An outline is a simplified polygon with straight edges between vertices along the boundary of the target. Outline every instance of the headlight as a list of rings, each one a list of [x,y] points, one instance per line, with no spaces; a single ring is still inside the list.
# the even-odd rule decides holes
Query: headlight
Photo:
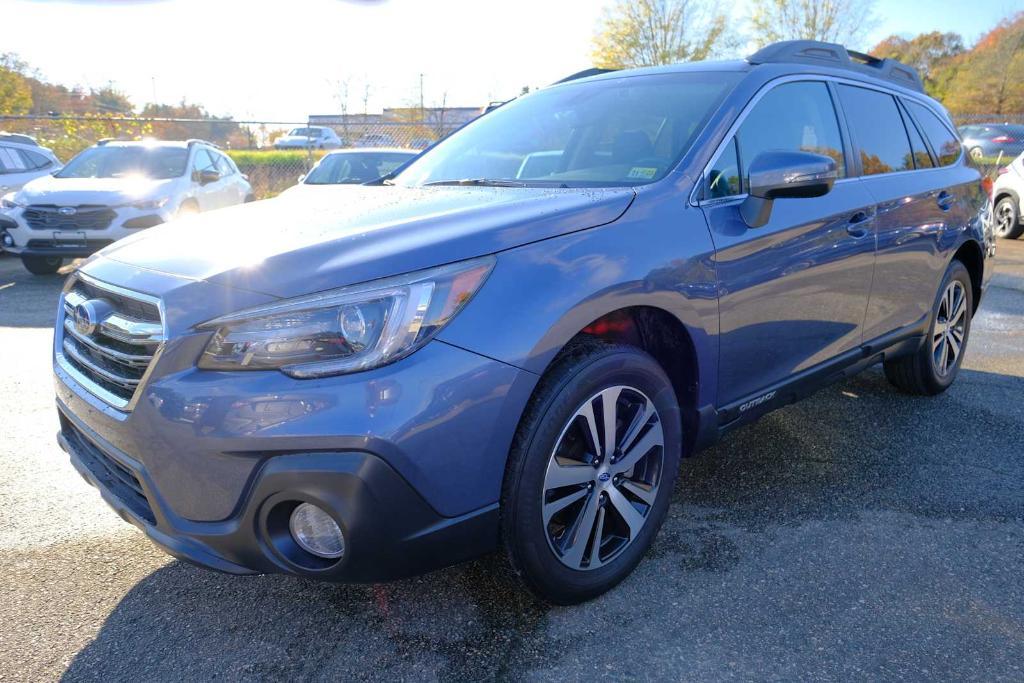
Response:
[[[0,199],[0,208],[9,209],[21,208],[25,205],[15,200],[16,192],[9,192]]]
[[[199,360],[199,368],[213,370],[258,370],[277,369],[294,378],[308,378],[357,372],[387,364],[408,355],[423,345],[457,314],[484,282],[495,261],[493,257],[487,257],[267,305],[216,319],[203,324],[198,328],[217,330]]]
[[[127,206],[141,210],[156,210],[161,208],[168,203],[171,197],[162,197],[162,198],[143,200],[128,203]]]

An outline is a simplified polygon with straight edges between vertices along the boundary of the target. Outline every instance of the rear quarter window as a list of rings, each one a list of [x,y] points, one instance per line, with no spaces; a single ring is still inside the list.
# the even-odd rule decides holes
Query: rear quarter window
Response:
[[[961,155],[962,147],[960,141],[949,128],[930,108],[910,100],[907,105],[911,113],[920,125],[938,160],[940,166],[948,166],[957,162]]]

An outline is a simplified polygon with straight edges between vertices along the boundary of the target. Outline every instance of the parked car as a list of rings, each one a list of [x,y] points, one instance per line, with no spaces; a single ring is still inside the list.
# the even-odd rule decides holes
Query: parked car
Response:
[[[232,160],[209,143],[201,141],[147,141],[104,141],[77,154],[59,172],[32,180],[19,190],[2,196],[2,209],[10,222],[0,233],[0,248],[20,257],[26,269],[35,274],[56,273],[64,259],[87,256],[117,240],[163,223],[182,213],[196,213],[253,200],[252,188]]]
[[[881,362],[890,382],[906,394],[939,395],[955,380],[991,271],[987,197],[943,107],[926,95],[914,70],[897,62],[849,54],[839,45],[799,41],[770,45],[742,61],[670,65],[572,80],[516,99],[459,130],[378,186],[309,194],[304,202],[271,201],[220,211],[110,246],[81,266],[64,289],[53,354],[62,447],[119,514],[177,557],[235,574],[278,572],[331,581],[377,581],[425,571],[501,548],[527,586],[549,601],[572,604],[608,590],[632,571],[652,544],[671,502],[679,462],[727,433],[842,377]],[[516,179],[524,162],[556,151],[558,163]]]
[[[48,175],[60,169],[61,165],[59,160],[50,149],[38,145],[34,139],[29,136],[18,134],[0,133],[0,196],[12,191],[17,191],[28,182],[38,177]]]
[[[275,149],[334,149],[342,146],[342,141],[332,128],[326,127],[309,126],[293,128],[286,134],[277,138],[274,142]]]
[[[358,147],[396,147],[398,145],[395,139],[392,135],[384,133],[367,133],[358,138],[356,145]]]
[[[1018,239],[1024,232],[1024,211],[1022,211],[1022,198],[1024,198],[1024,152],[1011,162],[998,170],[998,175],[994,183],[992,193],[994,212],[995,233],[999,237],[1010,239]]]
[[[391,173],[420,154],[419,150],[399,148],[353,148],[332,152],[326,155],[306,174],[299,179],[299,183],[286,191],[291,194],[298,190],[324,186],[362,184],[377,180]]]
[[[964,144],[972,158],[977,161],[986,158],[996,158],[1002,155],[1004,161],[1015,157],[1024,152],[1024,125],[992,123],[988,124],[972,124],[959,127],[959,131]]]

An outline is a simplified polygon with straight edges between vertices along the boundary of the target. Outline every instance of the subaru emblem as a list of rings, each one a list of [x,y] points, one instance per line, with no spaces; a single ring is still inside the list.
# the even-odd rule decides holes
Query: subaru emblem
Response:
[[[611,475],[607,472],[603,472],[598,476],[598,480],[602,482],[606,482],[610,479]]]
[[[77,210],[75,207],[66,206],[68,207],[61,207],[58,209],[58,213],[63,216],[70,216],[76,214]]]
[[[75,306],[73,313],[73,321],[75,329],[78,333],[87,336],[93,335],[96,331],[99,322],[96,302],[92,300],[88,300]]]

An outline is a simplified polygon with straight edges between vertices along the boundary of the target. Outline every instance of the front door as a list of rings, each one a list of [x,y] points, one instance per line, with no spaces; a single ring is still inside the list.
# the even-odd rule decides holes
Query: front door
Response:
[[[822,81],[795,81],[778,85],[761,96],[707,173],[702,204],[716,248],[715,263],[719,285],[720,331],[719,406],[763,396],[775,385],[860,346],[875,258],[874,201],[859,179],[847,178],[848,157],[829,86]],[[805,151],[828,155],[835,159],[840,176],[830,193],[822,197],[776,200],[769,222],[761,228],[749,228],[739,216],[739,205],[745,196],[750,164],[759,153],[770,150]]]

